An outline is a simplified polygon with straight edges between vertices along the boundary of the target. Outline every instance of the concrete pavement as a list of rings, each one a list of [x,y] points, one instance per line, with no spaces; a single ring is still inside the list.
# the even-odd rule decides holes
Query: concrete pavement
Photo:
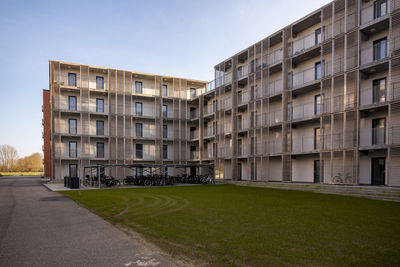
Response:
[[[41,185],[40,178],[32,177],[1,177],[0,182],[0,266],[174,266],[178,265],[168,256],[155,247],[146,243],[139,238],[132,238],[99,217],[79,206],[70,199],[55,192],[50,191]]]

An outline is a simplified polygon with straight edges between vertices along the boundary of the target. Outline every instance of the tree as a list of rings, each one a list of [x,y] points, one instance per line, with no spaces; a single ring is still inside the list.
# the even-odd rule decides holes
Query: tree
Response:
[[[11,171],[16,165],[18,157],[18,153],[16,149],[10,145],[6,144],[2,145],[0,145],[0,166],[1,170],[6,171]]]
[[[16,171],[33,172],[38,172],[43,171],[42,157],[40,153],[36,153],[32,154],[23,158],[18,159],[18,162],[15,169]]]

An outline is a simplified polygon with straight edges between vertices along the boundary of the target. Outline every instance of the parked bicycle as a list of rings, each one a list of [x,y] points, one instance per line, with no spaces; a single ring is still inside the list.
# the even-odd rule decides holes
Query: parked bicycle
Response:
[[[336,176],[332,177],[332,183],[335,184],[352,184],[353,182],[353,180],[352,175],[351,177],[349,173],[346,173],[346,178],[345,176],[344,178],[342,173],[338,173]]]

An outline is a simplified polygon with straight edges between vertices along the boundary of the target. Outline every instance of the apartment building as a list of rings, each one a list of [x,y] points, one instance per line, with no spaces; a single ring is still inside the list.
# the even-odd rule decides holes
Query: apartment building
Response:
[[[207,91],[207,82],[106,68],[56,61],[50,61],[50,90],[44,90],[44,147],[46,176],[61,180],[65,176],[76,176],[83,177],[83,167],[98,164],[128,164],[137,162],[163,164],[168,163],[175,164],[200,163],[199,151],[202,147],[199,137],[199,95]],[[119,178],[132,174],[129,170],[122,168],[111,168],[109,174]],[[171,175],[175,170],[164,169]]]
[[[214,164],[216,179],[252,180],[336,184],[359,184],[400,186],[400,92],[400,0],[340,0],[334,1],[214,66],[216,79],[209,83],[200,81],[145,74],[52,61],[50,63],[51,127],[51,177],[60,177],[73,173],[82,166],[97,162],[120,163],[143,161],[159,163],[167,162],[180,163],[194,162]],[[120,170],[115,170],[114,175],[123,176]]]
[[[332,2],[220,63],[215,66],[215,91],[205,94],[211,96],[209,101],[217,101],[218,109],[214,118],[218,129],[215,139],[218,151],[215,161],[215,171],[218,178],[231,179],[344,184],[364,184],[400,186],[400,1],[386,0],[339,0]]]

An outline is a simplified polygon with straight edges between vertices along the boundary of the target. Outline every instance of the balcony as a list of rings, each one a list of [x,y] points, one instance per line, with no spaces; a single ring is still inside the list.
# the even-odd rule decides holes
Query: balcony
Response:
[[[136,139],[148,139],[152,140],[156,138],[156,135],[155,128],[153,129],[147,128],[149,127],[144,127],[141,134],[140,135],[140,131],[137,131],[134,129],[133,137]]]
[[[312,84],[317,80],[316,77],[316,72],[314,67],[312,67],[305,70],[295,73],[293,73],[293,89],[294,89],[306,86],[310,84]]]
[[[341,132],[329,134],[325,134],[321,137],[323,137],[323,145],[322,149],[325,150],[333,150],[350,149],[356,146],[356,140],[355,133],[351,131],[346,131],[348,132]]]
[[[282,152],[282,139],[280,138],[274,138],[276,139],[269,140],[267,144],[267,154],[271,155],[275,155],[283,153]]]
[[[249,68],[248,64],[244,64],[246,65],[239,66],[237,69],[237,79],[239,80],[243,78],[247,77],[247,76],[249,73]]]
[[[225,99],[221,99],[220,101],[219,110],[228,110],[232,108],[232,98],[230,97],[226,97]]]
[[[251,145],[248,143],[244,143],[242,144],[238,144],[238,151],[237,156],[240,157],[246,157],[250,155],[251,149]]]
[[[393,145],[397,145],[400,144],[400,125],[397,125],[390,127],[389,132],[389,138],[390,142],[389,143]]]
[[[207,148],[209,149],[204,149],[203,152],[203,159],[206,160],[213,160],[215,157],[213,148]]]
[[[314,136],[301,136],[299,137],[294,137],[292,140],[292,153],[313,153],[318,152],[316,151],[320,149],[320,139],[319,135],[317,138]]]
[[[190,151],[189,155],[189,159],[192,161],[200,160],[199,159],[199,151]]]
[[[327,95],[324,99],[323,110],[324,113],[338,112],[354,108],[356,104],[355,99],[355,93],[349,93],[345,95],[344,94],[335,96],[333,97],[333,105],[332,102],[331,103],[332,98],[328,96]]]
[[[192,140],[198,140],[199,136],[197,129],[196,131],[190,131],[189,134],[189,139]]]
[[[248,119],[240,119],[242,120],[238,120],[238,131],[245,131],[249,129],[250,129],[250,120]]]
[[[368,6],[361,9],[361,25],[363,26],[367,24],[373,24],[386,18],[389,13],[389,9],[388,5],[390,1],[388,0],[386,4],[382,5],[379,9],[380,13],[374,6],[374,4]]]
[[[208,116],[214,114],[215,112],[215,106],[214,104],[211,104],[204,106],[204,116]]]
[[[373,147],[371,148],[380,147],[385,147],[387,143],[386,136],[386,129],[384,126],[383,128],[379,128],[361,129],[360,132],[360,148],[362,147],[366,148]]]
[[[388,52],[389,42],[386,42],[386,44],[381,46],[378,46],[371,44],[364,46],[361,49],[361,65],[365,67],[367,65],[374,65],[380,63],[384,61],[389,57]],[[376,69],[372,72],[376,72],[377,70]]]
[[[265,142],[258,142],[256,145],[255,150],[255,154],[258,155],[266,155],[267,153],[267,142],[263,141]]]
[[[197,109],[195,110],[190,110],[189,116],[190,120],[193,120],[198,119],[198,114]]]
[[[315,32],[313,32],[309,34],[298,40],[292,42],[292,55],[295,56],[302,53],[319,44],[320,42],[321,44],[321,39],[318,40],[316,37]]]
[[[71,80],[71,81],[69,80],[68,75],[61,75],[60,78],[60,87],[66,89],[75,89],[79,90],[81,86],[81,79],[78,77],[77,76],[75,82]]]
[[[252,99],[251,94],[251,92],[249,91],[241,91],[241,93],[238,93],[238,106],[247,104]]]
[[[270,82],[268,86],[268,94],[266,94],[270,97],[277,95],[283,92],[283,80],[281,79],[277,80],[275,80]]]
[[[379,90],[379,88],[374,90],[373,86],[368,88],[361,88],[360,91],[360,106],[364,106],[373,105],[373,106],[381,104],[386,102],[387,101],[386,90]]]
[[[294,106],[293,105],[293,110],[292,115],[293,121],[300,120],[302,120],[312,118],[319,116],[320,112],[320,110],[316,110],[316,108],[314,102],[306,102],[308,103],[301,104]]]
[[[204,138],[210,138],[214,136],[215,134],[215,132],[214,127],[206,127],[204,133]]]
[[[267,66],[271,66],[282,61],[283,59],[283,48],[279,48],[269,52],[266,56],[266,58]]]

